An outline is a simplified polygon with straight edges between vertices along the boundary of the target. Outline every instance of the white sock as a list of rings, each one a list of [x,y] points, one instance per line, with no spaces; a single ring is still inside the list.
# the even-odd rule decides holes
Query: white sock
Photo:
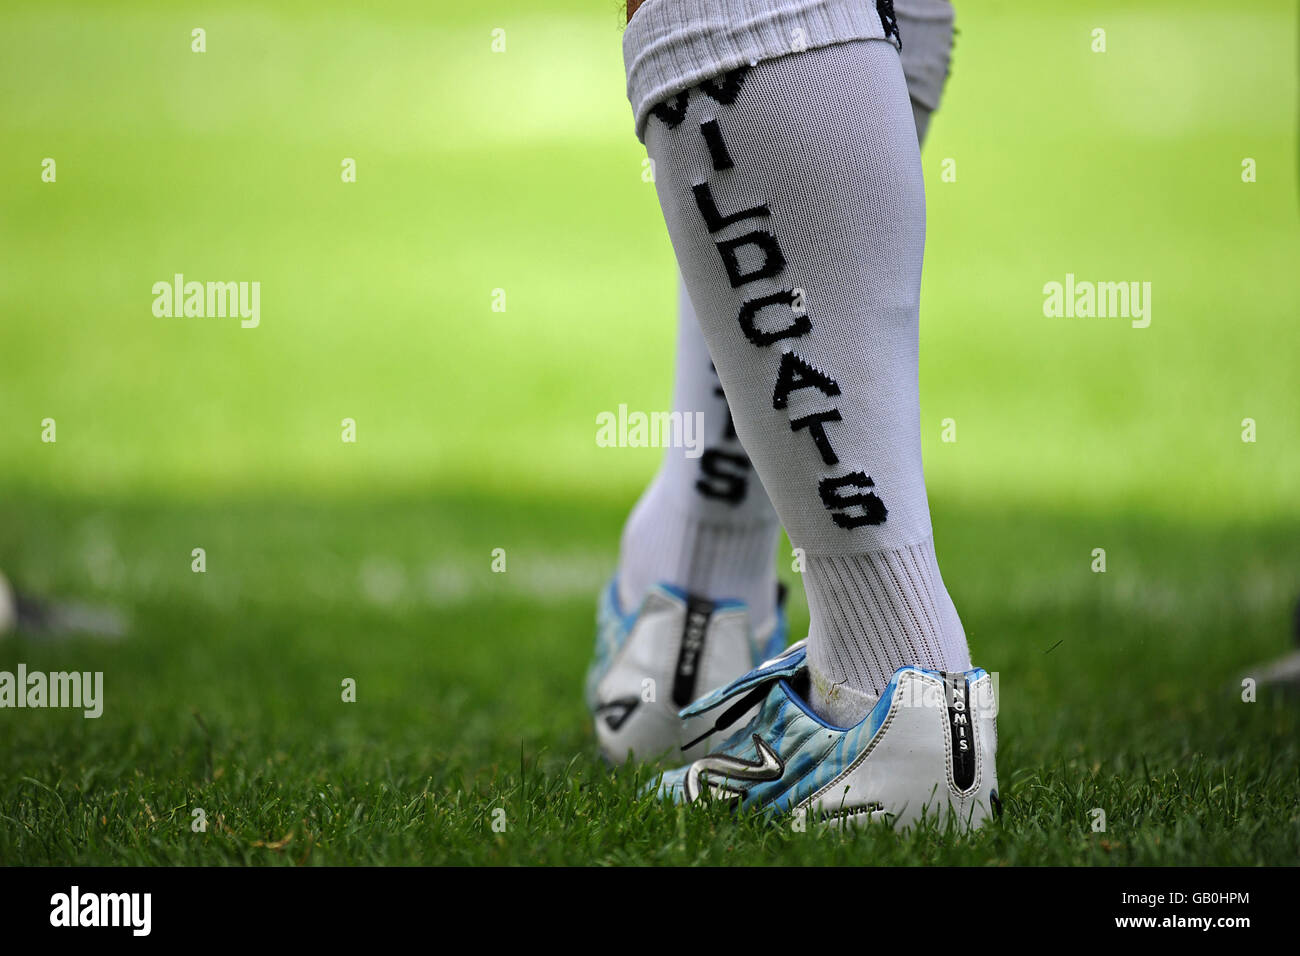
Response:
[[[848,556],[810,556],[804,580],[810,606],[819,608],[818,621],[822,626],[817,639],[809,640],[809,661],[813,679],[813,706],[824,719],[842,726],[853,725],[865,715],[899,666],[911,664],[937,670],[963,671],[972,667],[964,631],[938,568],[931,539],[920,544],[895,550]]]
[[[620,600],[625,610],[638,606],[648,588],[667,582],[692,594],[713,600],[734,599],[744,601],[750,610],[752,627],[761,631],[769,625],[775,609],[777,587],[773,559],[781,524],[732,426],[731,416],[690,302],[683,287],[680,298],[679,327],[673,410],[685,414],[704,413],[703,450],[699,457],[688,457],[686,448],[668,448],[658,472],[629,517],[622,535],[618,581]]]
[[[647,0],[623,35],[630,97],[655,170],[660,202],[706,340],[730,399],[737,430],[793,542],[806,554],[810,663],[826,709],[836,687],[860,711],[903,663],[955,669],[969,664],[964,635],[936,566],[921,464],[917,383],[917,310],[924,235],[924,196],[912,113],[897,51],[883,40],[895,27],[888,3],[875,10],[858,0]],[[791,53],[791,37],[802,37],[808,49]]]
[[[620,598],[626,607],[639,601],[647,588],[664,581],[705,597],[740,599],[760,614],[771,605],[776,578],[769,558],[779,531],[778,517],[735,434],[716,374],[683,281],[679,278],[678,343],[674,411],[704,411],[711,420],[725,415],[725,428],[715,428],[702,459],[689,459],[678,450],[670,450],[654,480],[639,501],[624,530],[621,546]],[[898,0],[895,4],[900,31],[908,37],[901,58],[919,142],[923,142],[931,113],[937,108],[947,74],[953,31],[953,9],[948,0]]]

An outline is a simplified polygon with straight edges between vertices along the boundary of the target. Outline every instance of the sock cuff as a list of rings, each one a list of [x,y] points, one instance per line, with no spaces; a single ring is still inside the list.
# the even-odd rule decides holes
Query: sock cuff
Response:
[[[643,141],[646,122],[652,107],[698,83],[731,70],[788,54],[856,40],[899,37],[891,0],[743,0],[646,0],[633,16],[622,38],[628,96],[633,108],[637,138]]]
[[[758,629],[775,608],[777,586],[773,559],[781,527],[775,519],[770,523],[731,525],[679,511],[653,493],[651,499],[638,505],[625,527],[620,551],[619,596],[625,612],[639,603],[647,588],[664,581],[694,594],[714,599],[728,598],[743,600],[751,611],[753,625]]]
[[[844,682],[862,691],[879,694],[898,667],[910,664],[937,670],[963,671],[971,668],[964,630],[940,574],[931,541],[908,547],[880,553],[807,559],[804,580],[812,623],[809,641],[809,663],[814,671],[833,682]]]

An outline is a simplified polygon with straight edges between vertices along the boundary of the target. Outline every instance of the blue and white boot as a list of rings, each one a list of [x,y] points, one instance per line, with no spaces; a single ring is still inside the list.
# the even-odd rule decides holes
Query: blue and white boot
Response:
[[[627,761],[651,762],[665,756],[681,761],[685,744],[707,730],[707,719],[681,719],[679,711],[702,693],[732,681],[785,647],[787,631],[781,597],[763,633],[754,633],[746,605],[738,601],[709,601],[663,583],[648,590],[639,608],[627,614],[620,607],[616,580],[603,591],[598,609],[595,654],[586,679],[586,700],[592,712],[600,755],[611,764]],[[708,746],[704,738],[685,751],[685,757],[703,756]]]
[[[803,641],[746,675],[685,708],[680,715],[691,720],[730,703],[713,726],[714,733],[726,729],[758,705],[758,712],[710,753],[664,775],[659,785],[660,797],[682,803],[725,798],[740,808],[775,814],[796,814],[812,821],[834,825],[879,821],[902,828],[924,817],[943,825],[951,818],[959,827],[978,827],[990,815],[1000,811],[996,771],[996,703],[992,679],[982,668],[948,674],[910,666],[897,670],[875,706],[855,727],[832,727],[814,714],[805,699],[810,680]]]

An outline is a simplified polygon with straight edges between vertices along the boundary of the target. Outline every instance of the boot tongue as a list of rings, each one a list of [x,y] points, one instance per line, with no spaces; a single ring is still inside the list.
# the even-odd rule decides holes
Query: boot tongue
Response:
[[[755,687],[724,711],[716,720],[712,727],[696,738],[682,746],[682,751],[687,750],[714,734],[724,731],[752,708],[763,700],[770,693],[770,683],[762,683]]]
[[[800,641],[778,656],[765,662],[757,668],[729,684],[706,695],[679,712],[682,718],[698,716],[742,695],[768,685],[777,680],[790,678],[806,667],[806,651],[804,642]]]

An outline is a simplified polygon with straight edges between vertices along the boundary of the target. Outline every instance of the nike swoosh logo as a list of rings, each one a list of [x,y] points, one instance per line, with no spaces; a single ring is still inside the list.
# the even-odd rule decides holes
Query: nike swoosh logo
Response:
[[[628,697],[609,701],[596,707],[596,717],[603,717],[610,731],[618,731],[627,720],[640,703],[640,699],[636,697]]]
[[[777,780],[784,774],[785,761],[757,732],[753,737],[759,760],[749,761],[726,754],[711,754],[697,760],[689,767],[685,781],[685,791],[688,802],[697,801],[706,788],[715,795],[735,799],[743,798],[745,791],[727,785],[728,780],[756,783]]]

